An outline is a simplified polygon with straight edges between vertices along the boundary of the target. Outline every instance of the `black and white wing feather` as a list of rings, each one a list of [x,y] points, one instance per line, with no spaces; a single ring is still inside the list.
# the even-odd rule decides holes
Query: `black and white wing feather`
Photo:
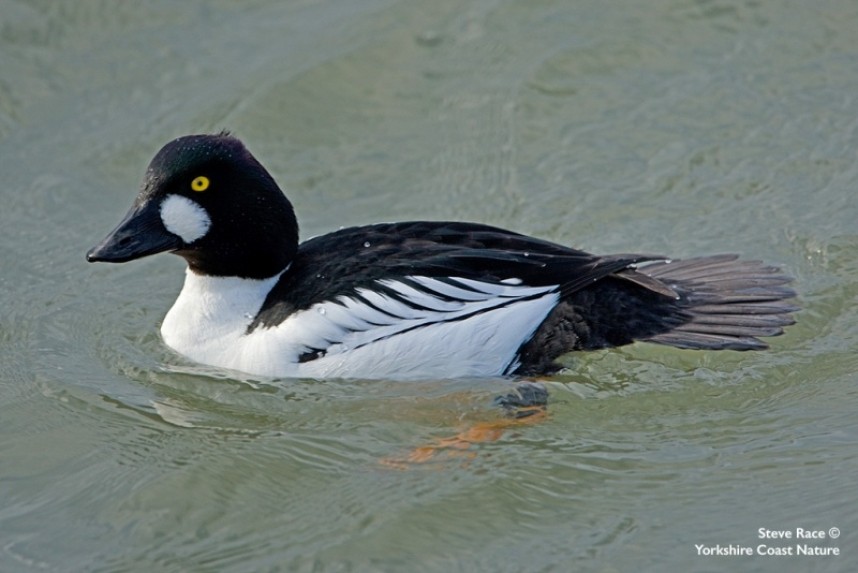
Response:
[[[307,373],[329,375],[333,362],[346,357],[357,372],[373,361],[404,360],[407,372],[425,372],[433,363],[458,372],[507,373],[517,366],[517,353],[563,297],[648,257],[620,255],[602,258],[555,244],[487,226],[464,223],[417,222],[377,225],[343,230],[302,243],[292,265],[271,292],[247,333],[270,329],[281,331]]]
[[[333,300],[317,303],[306,310],[295,313],[281,326],[288,327],[301,347],[298,361],[302,363],[333,357],[348,352],[352,359],[364,352],[370,360],[396,360],[408,363],[406,370],[419,371],[429,363],[455,359],[485,362],[487,356],[496,364],[494,370],[506,370],[523,338],[532,332],[557,303],[557,287],[535,287],[498,283],[489,283],[456,277],[440,279],[422,276],[378,280],[374,288],[360,287],[351,295],[340,295]]]

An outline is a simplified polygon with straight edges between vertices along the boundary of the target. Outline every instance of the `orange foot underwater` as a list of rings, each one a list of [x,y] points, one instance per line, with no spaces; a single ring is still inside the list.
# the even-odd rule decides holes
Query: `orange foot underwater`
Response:
[[[400,458],[384,458],[381,463],[386,466],[398,469],[404,469],[410,465],[452,459],[472,460],[476,455],[475,451],[468,451],[471,445],[496,441],[508,430],[540,423],[547,417],[547,391],[541,383],[519,383],[513,392],[496,398],[495,404],[502,407],[506,417],[501,419],[485,422],[478,422],[468,426],[452,437],[439,439],[433,443],[414,448],[408,455]]]

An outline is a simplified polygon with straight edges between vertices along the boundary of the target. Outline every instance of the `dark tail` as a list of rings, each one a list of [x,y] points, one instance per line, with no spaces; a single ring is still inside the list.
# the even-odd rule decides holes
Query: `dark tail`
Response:
[[[559,368],[552,360],[567,352],[577,350],[591,350],[624,345],[638,340],[692,349],[760,350],[768,347],[759,337],[782,335],[783,327],[795,323],[792,314],[799,308],[789,302],[796,293],[786,285],[792,280],[777,268],[758,261],[740,261],[736,255],[717,255],[676,261],[647,263],[637,268],[629,267],[607,276],[563,298],[519,352],[520,365],[516,372],[522,374],[545,373]]]
[[[666,322],[668,330],[639,338],[648,341],[682,348],[705,349],[757,350],[768,346],[758,338],[783,334],[783,327],[795,323],[791,313],[799,309],[788,302],[796,293],[785,285],[792,280],[777,268],[758,261],[740,261],[736,255],[717,255],[676,261],[653,263],[640,268],[637,272],[653,279],[675,291],[678,296],[671,304],[673,320]]]

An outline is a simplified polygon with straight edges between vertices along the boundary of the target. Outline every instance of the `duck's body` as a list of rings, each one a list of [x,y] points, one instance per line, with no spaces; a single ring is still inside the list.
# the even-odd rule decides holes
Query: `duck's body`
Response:
[[[236,138],[224,135],[190,136],[169,143],[152,161],[144,187],[125,221],[88,255],[88,259],[120,262],[167,250],[183,256],[189,264],[184,288],[160,329],[167,345],[195,361],[258,375],[288,377],[426,378],[544,373],[553,371],[555,358],[569,351],[609,347],[644,340],[691,348],[748,350],[766,347],[755,337],[777,335],[791,322],[788,281],[776,268],[726,255],[668,262],[664,258],[638,255],[598,256],[501,229],[472,223],[416,222],[383,224],[345,229],[298,244],[297,226],[291,206],[269,175]]]

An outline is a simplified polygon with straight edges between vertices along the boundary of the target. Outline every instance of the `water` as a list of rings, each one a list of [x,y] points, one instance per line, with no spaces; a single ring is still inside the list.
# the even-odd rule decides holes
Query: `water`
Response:
[[[850,0],[811,3],[657,0],[650,2],[375,1],[299,2],[1,2],[0,7],[0,429],[0,571],[799,571],[856,571],[858,530],[854,477],[858,468],[858,358],[858,240],[854,192],[858,179],[858,11]],[[461,427],[498,418],[490,400],[510,387],[510,381],[285,381],[256,379],[190,364],[163,347],[156,329],[183,281],[181,260],[167,255],[123,266],[87,265],[82,255],[125,213],[152,153],[175,135],[232,129],[274,173],[296,206],[304,237],[356,223],[416,218],[475,220],[516,229],[600,253],[639,251],[677,256],[734,251],[782,265],[795,276],[803,307],[798,323],[766,353],[695,353],[645,345],[564,358],[568,369],[550,380],[550,418],[511,429],[498,439],[421,464],[396,463],[420,446],[455,434]],[[830,557],[704,557],[694,546],[789,546],[797,541],[759,540],[758,529],[795,530],[839,528],[840,537],[812,543],[841,550]]]

